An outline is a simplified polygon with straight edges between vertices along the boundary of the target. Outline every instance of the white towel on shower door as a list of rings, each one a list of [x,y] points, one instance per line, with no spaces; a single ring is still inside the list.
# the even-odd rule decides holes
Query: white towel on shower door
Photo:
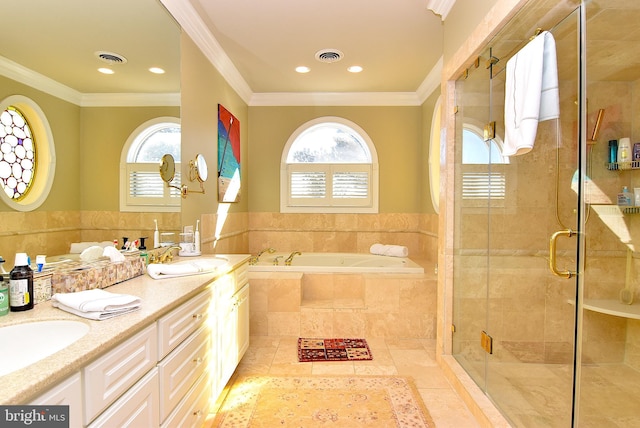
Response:
[[[506,68],[505,101],[505,134],[503,156],[520,155],[529,152],[534,146],[537,130],[538,122],[559,117],[559,97],[557,63],[555,40],[550,32],[545,31],[530,42],[508,61]]]

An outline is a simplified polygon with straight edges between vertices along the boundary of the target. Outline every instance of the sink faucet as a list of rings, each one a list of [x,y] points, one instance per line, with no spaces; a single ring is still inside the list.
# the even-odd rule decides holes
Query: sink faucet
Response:
[[[256,256],[250,258],[250,262],[249,260],[250,265],[254,265],[258,263],[259,261],[260,256],[264,253],[267,252],[270,254],[274,253],[276,250],[273,248],[269,247],[260,251]]]
[[[288,266],[290,266],[295,255],[301,255],[301,252],[297,251],[293,251],[285,261],[285,265]]]
[[[179,250],[183,249],[179,246],[169,246],[162,252],[158,258],[159,263],[164,263],[168,260],[169,261],[171,261],[173,257],[173,252],[171,252],[175,249]]]

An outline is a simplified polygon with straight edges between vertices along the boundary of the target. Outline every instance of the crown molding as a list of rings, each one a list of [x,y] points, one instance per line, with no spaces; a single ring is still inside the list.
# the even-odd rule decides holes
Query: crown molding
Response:
[[[431,10],[436,14],[441,16],[442,21],[444,21],[454,4],[456,0],[427,0],[427,8]]]
[[[443,67],[443,57],[441,57],[425,78],[421,85],[418,88],[416,92],[417,97],[420,101],[420,105],[436,90],[441,86],[442,73]]]
[[[80,105],[83,94],[56,81],[21,65],[4,57],[0,56],[0,75],[54,96],[68,102],[78,105]]]
[[[254,93],[249,103],[249,106],[417,106],[421,104],[415,92],[343,92],[339,93],[331,92],[323,92],[321,93]]]
[[[14,62],[0,55],[0,75],[73,104],[83,107],[124,106],[180,106],[180,94],[171,93],[167,94],[133,93],[94,93],[84,94],[43,75]]]
[[[182,0],[160,0],[161,2],[182,28],[192,39],[202,52],[247,105],[252,96],[252,91],[237,69],[219,43],[211,33],[208,28],[190,2]]]
[[[82,95],[80,107],[124,107],[147,106],[175,106],[180,107],[181,97],[181,93],[149,93],[90,93]]]

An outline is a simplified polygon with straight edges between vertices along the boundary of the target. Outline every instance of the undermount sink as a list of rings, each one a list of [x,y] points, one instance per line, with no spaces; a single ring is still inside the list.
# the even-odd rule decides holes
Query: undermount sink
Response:
[[[29,322],[0,327],[0,365],[0,377],[32,364],[67,347],[88,333],[90,329],[89,325],[81,321],[65,320],[47,320],[43,321]]]
[[[197,257],[199,258],[178,261],[167,264],[149,264],[147,267],[147,272],[152,278],[157,279],[169,278],[194,275],[209,273],[213,272],[218,269],[229,264],[229,260],[222,257]]]

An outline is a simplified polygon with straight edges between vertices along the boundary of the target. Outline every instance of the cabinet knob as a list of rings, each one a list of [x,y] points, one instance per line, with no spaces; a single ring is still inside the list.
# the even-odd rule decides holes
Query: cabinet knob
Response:
[[[203,413],[202,410],[198,410],[193,412],[193,416],[200,417],[202,414]]]
[[[198,313],[199,314],[194,314],[193,317],[193,319],[198,320],[202,318],[203,316],[202,314]]]
[[[198,358],[193,359],[193,362],[197,364],[198,364],[202,363],[203,359],[200,357],[196,357]]]

